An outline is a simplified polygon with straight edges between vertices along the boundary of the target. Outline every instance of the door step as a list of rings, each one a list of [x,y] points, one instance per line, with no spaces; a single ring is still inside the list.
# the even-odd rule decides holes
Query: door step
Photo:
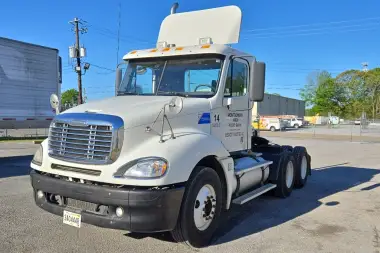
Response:
[[[241,205],[263,194],[273,189],[278,185],[275,184],[267,184],[263,186],[245,194],[239,197],[238,197],[232,201],[235,204]]]
[[[244,163],[241,163],[241,165],[235,167],[234,172],[236,176],[239,176],[250,171],[263,167],[271,165],[274,162],[272,161],[268,161],[264,160],[256,163],[252,166],[246,167]],[[251,158],[247,158],[245,159],[249,159]]]

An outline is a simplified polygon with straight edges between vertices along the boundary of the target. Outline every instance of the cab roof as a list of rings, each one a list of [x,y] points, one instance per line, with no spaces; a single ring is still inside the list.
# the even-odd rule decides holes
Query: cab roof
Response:
[[[217,54],[227,56],[234,55],[238,56],[249,55],[245,53],[230,47],[226,45],[210,44],[200,45],[188,46],[180,47],[182,46],[159,48],[155,48],[138,50],[134,50],[124,55],[123,59],[125,60],[147,58],[153,58],[171,56],[189,55],[206,54]]]

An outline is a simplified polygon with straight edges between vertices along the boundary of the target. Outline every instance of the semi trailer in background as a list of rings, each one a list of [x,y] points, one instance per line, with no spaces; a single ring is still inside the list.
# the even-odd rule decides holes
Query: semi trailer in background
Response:
[[[50,95],[54,93],[60,95],[60,88],[62,80],[61,61],[58,50],[56,49],[0,37],[0,129],[48,128],[55,113],[51,108],[49,99]]]

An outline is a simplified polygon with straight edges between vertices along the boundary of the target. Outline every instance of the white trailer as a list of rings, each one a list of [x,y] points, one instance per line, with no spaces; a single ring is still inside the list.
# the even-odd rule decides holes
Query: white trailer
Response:
[[[207,246],[219,224],[222,210],[229,210],[232,205],[241,205],[269,191],[273,191],[275,195],[284,198],[290,195],[294,187],[304,186],[310,173],[311,158],[304,147],[279,146],[252,134],[252,106],[255,101],[262,101],[264,93],[265,64],[257,61],[253,56],[226,45],[238,42],[241,19],[241,10],[234,6],[174,14],[175,5],[171,13],[162,23],[156,48],[133,50],[124,56],[124,61],[118,69],[116,78],[117,96],[112,98],[80,105],[57,115],[50,126],[49,138],[42,142],[31,163],[31,179],[36,205],[47,211],[63,217],[63,223],[80,228],[82,222],[102,227],[127,230],[133,232],[149,232],[170,231],[175,240],[196,248]]]
[[[60,94],[61,74],[61,62],[57,49],[50,48],[38,45],[22,42],[0,37],[0,125],[0,129],[4,129],[41,128],[48,128],[55,114],[50,106],[49,99],[52,93]]]

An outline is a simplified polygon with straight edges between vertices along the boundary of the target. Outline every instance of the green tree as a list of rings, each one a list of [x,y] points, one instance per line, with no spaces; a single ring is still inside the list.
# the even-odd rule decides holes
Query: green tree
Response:
[[[349,100],[347,96],[345,87],[337,84],[334,78],[330,78],[322,81],[324,83],[320,83],[315,92],[315,96],[312,102],[314,106],[313,110],[320,113],[326,113],[331,112],[335,115],[342,117],[346,116],[347,105],[349,104]]]
[[[368,111],[370,111],[373,119],[375,119],[380,108],[378,107],[380,99],[380,68],[374,68],[376,69],[372,69],[367,72],[362,72],[359,74],[363,77],[365,84],[367,96],[367,103],[369,106]]]
[[[61,103],[62,105],[69,104],[77,104],[78,100],[78,98],[79,92],[75,89],[69,89],[62,93],[61,99]]]
[[[300,93],[300,97],[306,102],[306,106],[311,107],[314,105],[313,102],[315,100],[316,96],[316,91],[319,86],[327,80],[331,78],[331,74],[329,72],[325,71],[317,71],[310,73],[307,78],[307,82],[304,88],[301,89]]]
[[[307,103],[308,109],[308,113],[313,114],[318,113],[321,115],[326,115],[329,111],[341,117],[360,117],[362,112],[366,112],[370,117],[375,118],[380,116],[380,68],[375,68],[365,72],[360,70],[348,70],[341,73],[334,78],[326,71],[309,73],[306,86],[301,90],[300,95]]]

